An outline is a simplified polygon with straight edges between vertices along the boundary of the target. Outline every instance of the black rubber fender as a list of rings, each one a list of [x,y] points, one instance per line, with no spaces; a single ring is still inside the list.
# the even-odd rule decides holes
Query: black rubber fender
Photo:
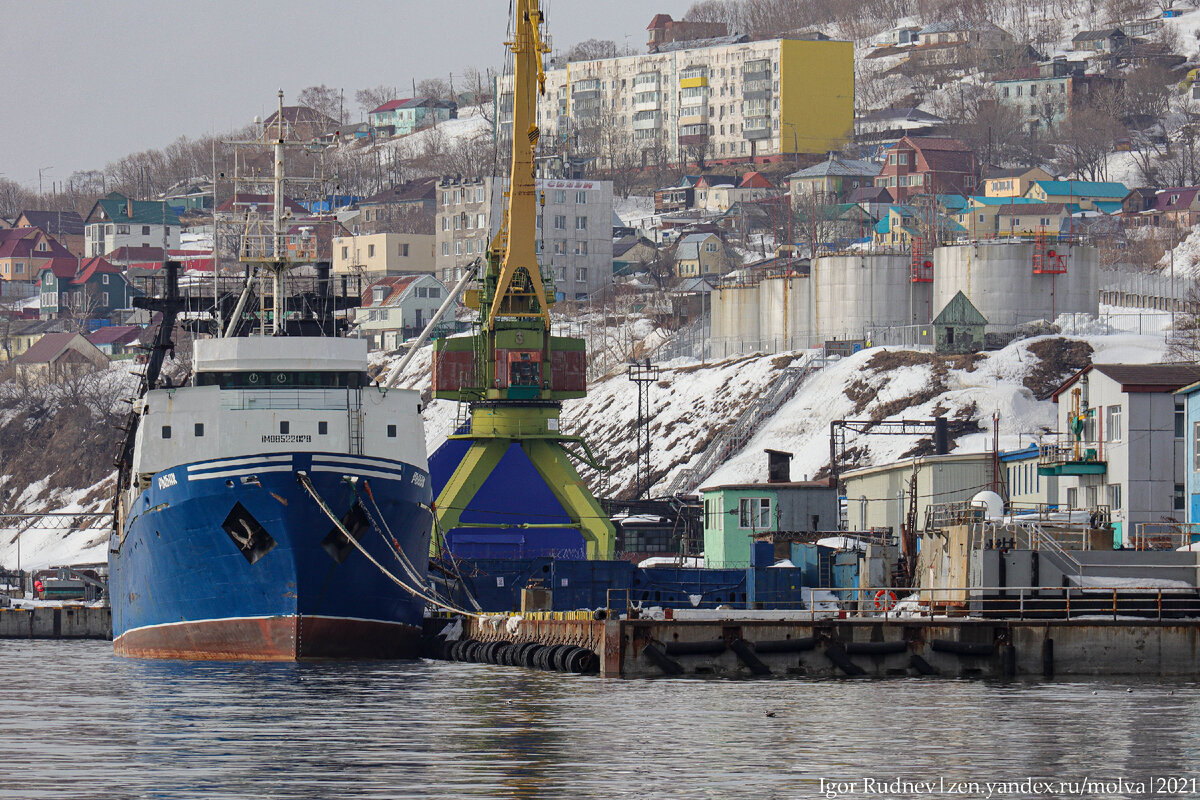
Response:
[[[575,647],[572,645],[562,644],[555,647],[549,660],[551,668],[560,672],[567,672],[567,667],[566,659]]]
[[[451,661],[464,661],[463,653],[463,649],[466,643],[463,639],[450,644],[448,654]]]
[[[773,640],[765,640],[754,643],[754,647],[757,653],[761,654],[774,653],[787,653],[809,651],[815,648],[816,641],[814,637],[800,637],[795,639]]]
[[[544,671],[549,669],[548,659],[552,652],[552,647],[542,645],[534,653],[533,659],[535,668]]]
[[[910,666],[922,676],[936,676],[941,673],[921,656],[917,654],[912,654],[909,660]]]
[[[525,642],[520,645],[517,653],[514,657],[514,666],[529,668],[533,668],[532,657],[533,653],[540,645],[535,642]]]
[[[868,654],[872,655],[895,654],[906,652],[908,648],[907,642],[900,640],[895,641],[873,642],[847,642],[844,647],[847,654]]]
[[[676,675],[683,674],[684,670],[682,666],[676,661],[668,656],[660,647],[652,643],[647,643],[643,649],[643,652],[650,661],[658,667],[665,675]]]
[[[667,655],[674,656],[710,654],[721,654],[728,648],[724,639],[701,641],[677,641],[667,642],[664,646],[664,651]]]
[[[825,652],[826,657],[838,667],[845,674],[849,676],[856,676],[864,674],[865,670],[850,659],[845,650],[840,644],[832,643],[826,647]]]
[[[589,674],[598,671],[599,661],[594,652],[586,648],[576,647],[570,653],[567,659],[567,671],[577,674]]]
[[[956,654],[962,656],[972,656],[977,657],[995,655],[995,645],[991,643],[964,642],[956,640],[942,639],[933,639],[930,643],[931,649],[938,652],[944,652]]]

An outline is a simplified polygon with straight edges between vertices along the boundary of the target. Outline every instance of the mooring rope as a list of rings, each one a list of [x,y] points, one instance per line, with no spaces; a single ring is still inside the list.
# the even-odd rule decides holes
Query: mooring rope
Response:
[[[353,546],[357,549],[388,578],[397,585],[414,596],[444,610],[482,620],[486,618],[486,615],[476,613],[447,604],[414,587],[407,584],[388,570],[377,560],[350,534],[341,521],[332,511],[316,490],[306,472],[299,470],[296,474],[298,480],[326,515]]]

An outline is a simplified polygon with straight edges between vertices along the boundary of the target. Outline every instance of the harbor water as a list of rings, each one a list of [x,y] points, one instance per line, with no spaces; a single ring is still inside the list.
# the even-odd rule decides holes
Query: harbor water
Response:
[[[1200,695],[1194,682],[1149,680],[1043,681],[891,680],[621,680],[449,662],[232,663],[151,661],[115,657],[108,642],[0,641],[0,798],[684,798],[1184,796],[1200,795]]]

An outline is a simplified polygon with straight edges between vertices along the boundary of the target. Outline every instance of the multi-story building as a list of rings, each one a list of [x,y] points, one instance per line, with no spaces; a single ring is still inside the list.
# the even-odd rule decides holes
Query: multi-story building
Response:
[[[546,71],[546,93],[538,99],[536,121],[543,132],[542,147],[550,151],[568,145],[604,160],[614,158],[612,142],[627,142],[631,146],[615,148],[639,154],[643,163],[665,162],[778,160],[785,153],[822,153],[839,149],[853,133],[853,45],[849,42],[780,39],[751,42],[728,37],[720,43],[688,48],[686,42],[663,45],[657,53],[576,62]],[[501,134],[511,139],[511,79],[499,84]]]
[[[538,237],[536,248],[543,274],[550,274],[558,299],[583,299],[606,284],[612,276],[612,181],[538,179],[535,185],[539,194]],[[501,225],[507,179],[487,177],[472,179],[444,179],[439,183],[435,251],[436,274],[448,285],[457,280],[474,259],[486,257],[487,248]]]
[[[332,243],[332,269],[335,274],[360,273],[371,276],[388,276],[406,273],[434,273],[434,235],[379,233],[367,235],[334,237]]]
[[[997,100],[1001,104],[1014,109],[1023,115],[1027,126],[1031,132],[1054,128],[1066,120],[1074,106],[1087,98],[1101,86],[1111,82],[1107,77],[1096,75],[1062,74],[1038,76],[996,81]]]
[[[1185,363],[1171,364],[1094,364],[1073,375],[1050,396],[1057,403],[1058,441],[1041,445],[1038,470],[1041,475],[1059,478],[1059,500],[1071,508],[1094,509],[1106,505],[1111,516],[1116,548],[1132,540],[1138,524],[1163,522],[1165,517],[1183,520],[1187,512],[1187,414],[1184,399],[1173,392],[1200,380],[1200,367]]]
[[[362,335],[370,340],[372,349],[392,349],[404,340],[418,335],[434,316],[446,297],[446,287],[431,275],[409,275],[382,278],[372,283],[363,293],[360,307],[355,311],[355,321]]]
[[[84,245],[87,257],[103,256],[121,247],[164,247],[168,249],[178,249],[180,244],[180,221],[168,203],[160,201],[144,201],[131,199],[117,192],[113,192],[96,201],[84,221]]]
[[[918,195],[935,196],[945,194],[969,195],[973,193],[976,181],[976,165],[973,152],[959,140],[949,138],[905,136],[887,150],[885,163],[875,181],[876,186],[887,188],[897,203],[903,203]]]

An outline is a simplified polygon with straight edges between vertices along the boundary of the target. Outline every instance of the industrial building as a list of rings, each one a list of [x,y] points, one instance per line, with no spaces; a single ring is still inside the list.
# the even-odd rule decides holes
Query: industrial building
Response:
[[[854,93],[852,42],[778,39],[750,42],[741,37],[724,37],[693,48],[681,43],[664,44],[658,53],[574,62],[546,71],[546,93],[538,99],[536,121],[543,133],[543,147],[571,146],[584,154],[608,158],[598,142],[605,137],[591,135],[611,124],[627,135],[645,163],[661,162],[778,160],[783,154],[820,154],[840,149],[852,134]],[[511,139],[511,76],[504,77],[497,92],[502,137]]]

